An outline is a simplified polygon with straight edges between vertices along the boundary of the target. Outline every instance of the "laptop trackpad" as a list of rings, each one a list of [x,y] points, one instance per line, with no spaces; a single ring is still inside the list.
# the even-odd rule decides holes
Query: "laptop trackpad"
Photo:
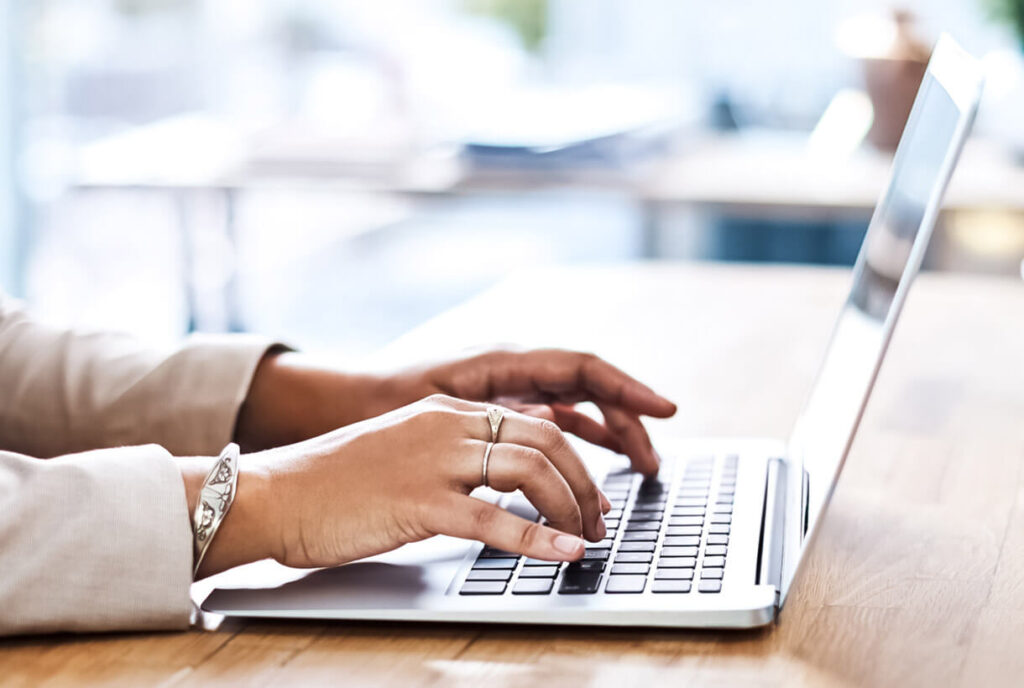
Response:
[[[439,536],[423,542],[411,544],[389,553],[335,568],[306,571],[287,568],[271,562],[262,562],[236,569],[223,575],[218,587],[202,604],[204,610],[222,613],[244,613],[248,610],[258,614],[276,611],[326,610],[331,608],[348,609],[379,609],[416,607],[444,595],[472,543],[464,540]]]

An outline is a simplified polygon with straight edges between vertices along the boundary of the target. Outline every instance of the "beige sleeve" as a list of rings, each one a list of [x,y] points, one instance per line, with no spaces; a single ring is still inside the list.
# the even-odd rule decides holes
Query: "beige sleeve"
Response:
[[[186,628],[192,610],[188,591],[192,578],[191,529],[181,474],[169,453],[156,445],[101,450],[43,460],[0,450],[0,635],[64,631],[84,631]]]
[[[35,322],[12,301],[0,295],[0,448],[45,458],[94,448],[157,443],[176,455],[216,455],[231,438],[237,413],[248,390],[256,366],[272,343],[264,339],[242,335],[193,337],[177,351],[161,352],[147,349],[129,336],[107,333],[79,333],[53,328]]]

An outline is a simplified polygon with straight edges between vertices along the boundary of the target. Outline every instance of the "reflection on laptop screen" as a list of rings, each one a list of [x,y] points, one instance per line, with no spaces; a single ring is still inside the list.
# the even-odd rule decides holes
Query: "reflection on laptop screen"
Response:
[[[812,394],[800,418],[791,444],[795,457],[802,460],[806,475],[807,498],[805,531],[811,531],[829,496],[837,473],[852,436],[884,349],[891,320],[895,317],[894,299],[901,279],[912,279],[916,265],[907,270],[916,241],[926,245],[932,227],[924,226],[929,202],[945,182],[944,163],[953,146],[962,112],[929,71],[923,82],[915,109],[895,157],[890,184],[873,217],[853,274],[853,287],[840,316]]]

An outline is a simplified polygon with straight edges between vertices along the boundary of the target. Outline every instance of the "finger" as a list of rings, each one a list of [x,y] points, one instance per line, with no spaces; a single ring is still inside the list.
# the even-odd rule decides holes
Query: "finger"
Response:
[[[520,518],[499,507],[475,498],[460,495],[455,497],[440,516],[440,521],[436,529],[439,533],[461,538],[479,540],[495,548],[519,553],[529,557],[552,561],[575,561],[583,555],[584,543],[581,538]]]
[[[554,422],[555,420],[555,414],[551,406],[547,404],[540,404],[518,403],[513,401],[503,404],[508,408],[520,413],[533,417]]]
[[[499,433],[500,447],[508,443],[532,448],[544,455],[568,485],[582,517],[582,531],[585,537],[593,541],[598,541],[606,536],[606,528],[603,518],[603,506],[600,492],[581,458],[558,426],[551,421],[533,418],[509,411],[506,415]]]
[[[532,394],[535,398],[549,395],[559,400],[573,402],[582,400],[583,396],[613,404],[635,413],[667,418],[675,413],[677,406],[648,387],[595,355],[563,350],[547,349],[520,353],[501,352],[493,355],[488,364],[488,378],[487,388],[497,394]]]
[[[531,404],[517,403],[513,401],[506,404],[507,407],[528,416],[554,422],[564,431],[570,432],[587,441],[617,452],[620,452],[618,440],[604,426],[588,416],[577,411],[571,407],[563,405]],[[602,514],[607,514],[611,509],[611,504],[606,495],[598,489]]]
[[[569,485],[547,456],[538,449],[507,442],[493,445],[489,461],[488,482],[490,487],[502,492],[522,491],[524,495],[548,521],[553,528],[579,536],[584,533],[580,506]],[[481,453],[486,449],[484,445],[479,447]]]
[[[620,453],[622,452],[621,444],[617,436],[609,430],[607,426],[570,406],[559,404],[551,404],[552,419],[563,431],[571,433],[592,444]]]
[[[604,416],[607,427],[618,439],[622,448],[621,452],[630,458],[633,469],[649,477],[657,475],[660,464],[660,460],[651,443],[650,439],[639,418],[635,415],[613,405],[597,404]]]

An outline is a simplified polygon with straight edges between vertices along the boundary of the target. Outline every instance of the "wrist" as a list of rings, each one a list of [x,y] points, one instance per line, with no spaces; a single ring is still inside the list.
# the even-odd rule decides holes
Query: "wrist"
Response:
[[[239,411],[235,431],[235,439],[245,451],[257,451],[296,443],[379,414],[388,404],[391,386],[388,377],[367,373],[346,373],[326,365],[321,365],[304,355],[292,352],[274,351],[266,355],[257,368],[248,393]]]
[[[196,578],[199,579],[244,564],[276,556],[278,548],[276,505],[273,500],[272,473],[248,456],[241,457],[235,500],[210,543]],[[177,459],[185,488],[188,513],[193,531],[195,527],[192,518],[204,482],[216,459],[211,457]]]

